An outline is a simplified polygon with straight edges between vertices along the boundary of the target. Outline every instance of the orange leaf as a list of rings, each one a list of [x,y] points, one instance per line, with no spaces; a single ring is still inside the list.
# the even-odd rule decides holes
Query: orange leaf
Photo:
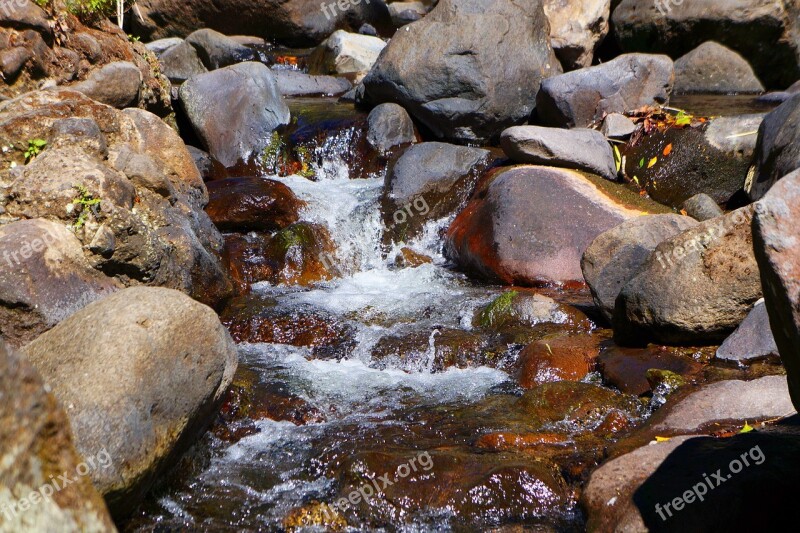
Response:
[[[669,156],[672,151],[673,147],[672,143],[670,143],[664,148],[663,153],[664,156]]]

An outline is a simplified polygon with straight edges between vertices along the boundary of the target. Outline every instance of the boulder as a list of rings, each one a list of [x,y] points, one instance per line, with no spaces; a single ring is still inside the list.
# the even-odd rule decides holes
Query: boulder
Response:
[[[504,131],[501,136],[500,143],[506,155],[514,162],[565,168],[584,171],[598,175],[610,180],[615,180],[617,176],[616,166],[612,150],[604,135],[598,131],[587,129],[575,129],[567,130],[534,126],[515,126]]]
[[[716,352],[716,358],[723,361],[741,364],[746,364],[778,355],[778,349],[770,327],[769,317],[765,303],[762,299],[755,306],[732,335],[728,337]]]
[[[115,62],[106,65],[95,71],[86,80],[70,86],[74,90],[79,91],[91,98],[102,103],[121,109],[132,106],[136,106],[139,96],[140,87],[142,83],[142,73],[136,65],[130,62]]]
[[[400,104],[438,139],[464,143],[476,143],[495,137],[510,126],[524,122],[535,108],[535,99],[542,79],[561,71],[549,43],[548,27],[541,0],[483,2],[479,0],[442,0],[426,17],[405,27],[394,36],[364,81],[365,97],[373,103],[394,102]]]
[[[754,258],[751,225],[753,207],[749,206],[700,224],[658,245],[636,275],[625,285],[616,301],[613,322],[616,340],[621,343],[645,343],[651,340],[665,344],[709,344],[723,341],[744,319],[752,307],[762,296],[759,272]]]
[[[722,210],[713,198],[704,193],[699,193],[686,200],[682,205],[681,208],[687,215],[701,222],[715,218],[724,214]]]
[[[568,326],[577,330],[592,330],[593,324],[582,312],[571,306],[557,302],[551,298],[533,291],[520,289],[507,291],[498,296],[487,305],[477,310],[472,321],[474,327],[493,332],[502,332],[517,328],[530,328],[543,324],[558,324]]]
[[[157,54],[161,69],[165,76],[174,84],[181,84],[193,76],[207,72],[208,70],[204,65],[194,47],[185,41],[180,40],[180,43],[165,50]]]
[[[673,62],[668,56],[639,54],[626,54],[604,64],[554,76],[543,81],[536,103],[538,117],[544,125],[556,127],[586,127],[600,120],[608,113],[621,113],[649,105],[664,105],[668,104],[674,81]]]
[[[0,25],[7,27],[14,27],[22,29],[32,29],[45,35],[51,35],[51,30],[48,20],[48,14],[32,0],[15,0],[13,4],[9,4],[5,9],[0,9]]]
[[[674,214],[660,214],[633,218],[598,236],[587,249],[582,258],[581,265],[584,278],[590,289],[595,303],[606,319],[611,322],[617,297],[623,288],[638,272],[658,245],[667,240],[697,225],[696,221],[688,217]]]
[[[146,48],[158,56],[170,49],[183,43],[184,39],[177,37],[167,37],[169,38],[158,39],[145,44]]]
[[[594,362],[600,351],[601,338],[594,335],[586,334],[582,335],[570,335],[547,340],[537,341],[525,347],[519,355],[516,365],[518,369],[517,378],[520,386],[527,389],[533,388],[545,383],[560,381],[581,381],[594,367]]]
[[[749,63],[737,53],[730,49],[713,41],[708,41],[675,61],[675,81],[674,92],[678,94],[697,93],[731,94],[736,93],[754,94],[764,92],[764,87],[758,79]]]
[[[415,142],[416,138],[414,124],[406,111],[401,106],[391,103],[377,105],[367,116],[367,141],[373,149],[382,154],[386,154],[393,148]]]
[[[352,88],[352,84],[345,79],[332,76],[312,75],[297,71],[282,69],[273,69],[272,72],[275,78],[279,92],[284,96],[335,96],[346,92]]]
[[[159,475],[172,466],[216,414],[237,367],[237,349],[214,311],[179,292],[170,289],[137,287],[122,291],[89,305],[25,347],[24,352],[66,409],[79,452],[86,458],[104,451],[112,458],[108,468],[90,473],[93,483],[103,495],[115,516],[120,516],[133,509]]]
[[[88,532],[95,533],[115,532],[116,530],[102,498],[85,474],[106,468],[111,458],[105,449],[95,455],[81,457],[75,449],[67,416],[39,375],[29,362],[0,339],[0,394],[4,399],[0,429],[0,447],[4,464],[0,486],[0,506],[3,516],[3,529],[7,531],[58,531],[68,533]],[[62,486],[58,474],[67,474],[71,482]]]
[[[800,170],[780,180],[758,204],[753,225],[755,255],[761,270],[761,281],[772,331],[788,376],[789,388],[795,405],[800,407],[800,328],[800,256],[798,252],[798,221],[800,217]]]
[[[288,124],[290,117],[289,110],[282,98],[273,75],[268,67],[260,63],[250,62],[239,64],[196,76],[182,85],[179,93],[181,105],[196,132],[212,156],[228,168],[242,160],[246,161],[252,154],[260,152],[268,145],[271,132],[279,126]]]
[[[573,171],[547,167],[519,166],[506,169],[496,174],[491,182],[477,191],[468,205],[451,224],[446,237],[445,254],[462,268],[483,278],[497,282],[526,286],[552,282],[583,281],[580,260],[586,249],[597,236],[629,219],[646,213],[643,209],[655,209],[652,205],[627,196],[610,182]]]
[[[707,41],[713,41],[730,48],[743,56],[752,66],[760,79],[770,88],[784,88],[800,78],[800,16],[795,2],[776,2],[772,0],[736,0],[737,3],[715,0],[699,0],[692,2],[654,2],[650,0],[622,0],[613,12],[612,19],[616,40],[625,52],[666,53],[677,59]]]
[[[0,270],[0,335],[13,345],[20,346],[30,341],[90,303],[121,288],[121,284],[92,268],[84,256],[80,241],[64,225],[41,219],[20,221],[0,226],[0,256],[2,263]]]
[[[327,39],[319,45],[312,56],[310,69],[312,73],[331,74],[350,74],[355,75],[356,81],[360,81],[372,67],[385,46],[386,42],[379,38],[340,30],[335,32]]]
[[[654,369],[667,372],[687,380],[696,379],[703,366],[689,356],[673,353],[669,349],[662,347],[650,347],[643,349],[634,349],[609,346],[601,352],[597,358],[597,370],[602,374],[604,383],[628,394],[639,395],[650,393],[652,388],[648,374]]]
[[[565,69],[569,71],[591,66],[595,52],[609,31],[609,21],[611,6],[611,0],[566,0],[544,0],[544,9],[550,24],[550,33],[553,47],[557,57]]]
[[[759,128],[755,159],[756,171],[754,179],[746,185],[746,190],[750,198],[756,200],[762,198],[771,187],[780,179],[796,170],[800,169],[800,94],[796,94],[765,117]]]
[[[258,56],[254,50],[239,43],[235,40],[212,29],[205,28],[194,32],[187,36],[185,42],[193,47],[205,67],[209,70],[213,70],[239,63],[258,60]]]
[[[225,231],[231,230],[236,231],[262,230],[273,231],[284,228],[299,220],[299,209],[304,205],[287,186],[277,181],[259,178],[229,178],[229,179],[210,181],[208,185],[210,199],[206,211],[216,226]]]
[[[606,137],[610,139],[621,140],[626,139],[632,135],[636,129],[634,122],[624,115],[619,113],[609,113],[603,120],[601,131]]]
[[[397,28],[418,20],[422,18],[429,12],[430,8],[422,2],[416,1],[403,1],[399,2],[393,2],[388,4],[388,8],[392,23]]]

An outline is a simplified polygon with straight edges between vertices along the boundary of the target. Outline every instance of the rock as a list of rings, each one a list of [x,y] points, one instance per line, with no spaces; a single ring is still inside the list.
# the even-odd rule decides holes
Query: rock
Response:
[[[626,160],[623,170],[626,179],[635,180],[655,201],[677,208],[693,195],[706,192],[716,203],[723,204],[728,202],[745,188],[756,147],[756,133],[764,117],[763,113],[711,119],[702,124],[680,127],[671,127],[663,131],[658,129],[619,149]]]
[[[86,80],[71,86],[72,89],[82,92],[93,99],[119,109],[136,105],[139,98],[139,93],[142,82],[142,73],[136,65],[130,62],[115,62],[106,65],[95,71]]]
[[[271,46],[264,38],[256,36],[246,35],[230,35],[229,37],[239,44],[244,46],[253,47],[260,47]]]
[[[770,0],[753,0],[741,9],[731,9],[731,3],[711,0],[696,2],[690,4],[674,2],[657,4],[649,0],[622,0],[613,12],[612,19],[616,40],[624,51],[631,52],[665,53],[677,58],[689,52],[707,41],[713,41],[730,48],[743,56],[752,66],[760,79],[771,88],[783,88],[800,78],[800,40],[798,36],[798,25],[797,6],[792,3],[776,3]]]
[[[479,190],[467,206],[452,223],[446,237],[445,254],[462,268],[481,277],[506,284],[526,286],[552,282],[582,281],[583,277],[580,267],[581,255],[597,236],[627,220],[646,213],[631,207],[636,200],[617,195],[620,189],[598,177],[592,178],[573,171],[547,167],[517,166],[498,172],[489,185]]]
[[[723,361],[746,364],[773,356],[778,356],[778,349],[770,327],[769,317],[765,303],[760,300],[732,335],[728,337],[716,353],[716,358]]]
[[[545,12],[550,22],[550,33],[555,53],[557,57],[566,70],[570,71],[591,66],[595,51],[606,36],[609,30],[609,21],[611,6],[611,0],[572,1],[556,0],[545,0],[544,5]]]
[[[701,222],[703,222],[723,215],[724,213],[717,203],[711,197],[704,193],[699,193],[686,200],[681,207],[684,212],[689,216]]]
[[[627,221],[597,237],[587,249],[582,258],[581,265],[584,279],[589,286],[595,303],[606,319],[611,322],[614,312],[615,302],[621,290],[639,271],[659,244],[697,225],[696,221],[688,217],[672,214],[664,214],[638,217]]]
[[[800,93],[785,102],[765,117],[759,128],[755,162],[756,172],[754,180],[745,187],[751,200],[757,200],[763,197],[766,193],[778,180],[800,168]]]
[[[359,34],[371,36],[376,37],[378,36],[378,32],[375,27],[368,23],[364,23],[358,30]]]
[[[797,247],[798,231],[796,221],[800,219],[800,170],[778,181],[757,205],[753,224],[755,256],[761,271],[761,281],[772,331],[783,363],[787,370],[790,391],[794,405],[800,406],[800,361],[798,357],[800,342],[800,288],[800,260]]]
[[[407,241],[419,234],[428,221],[441,219],[454,213],[465,204],[474,187],[480,173],[488,164],[490,152],[484,149],[457,146],[438,142],[416,144],[407,149],[387,170],[382,209],[387,238],[396,242]]]
[[[550,46],[547,31],[548,26],[540,0],[526,0],[520,3],[504,0],[488,3],[477,0],[442,0],[427,16],[397,32],[364,81],[365,97],[373,103],[394,102],[400,104],[418,121],[429,129],[435,138],[461,143],[478,143],[499,135],[505,128],[527,121],[536,104],[535,99],[542,79],[561,71]]]
[[[317,47],[310,61],[312,73],[331,74],[354,74],[357,82],[361,80],[372,67],[386,44],[381,38],[346,32],[342,30],[338,30]]]
[[[0,335],[13,345],[19,346],[29,342],[88,304],[119,289],[121,285],[93,269],[83,254],[80,241],[64,225],[40,219],[20,221],[0,226],[0,254],[2,261],[0,272]]]
[[[621,113],[634,110],[643,106],[668,104],[674,81],[673,63],[669,57],[643,54],[626,54],[604,64],[554,76],[543,81],[536,103],[538,117],[544,125],[556,127],[586,127],[600,120],[607,113]]]
[[[0,9],[0,26],[24,29],[33,29],[40,33],[49,37],[52,31],[48,21],[48,14],[40,7],[30,0],[14,0],[14,4],[8,4],[5,9]]]
[[[578,129],[566,130],[533,126],[515,126],[502,132],[500,143],[506,155],[512,160],[518,163],[534,164],[578,170],[596,174],[610,180],[616,180],[617,172],[612,150],[602,133],[588,129]]]
[[[604,349],[597,359],[598,370],[602,373],[605,383],[625,393],[639,396],[651,392],[651,386],[648,379],[648,371],[655,369],[670,372],[686,378],[694,378],[703,369],[701,364],[687,356],[672,353],[666,348],[652,347],[645,349],[629,349],[612,346]]]
[[[233,377],[237,364],[237,350],[213,310],[174,290],[141,287],[127,289],[89,305],[25,347],[24,352],[67,410],[78,451],[86,458],[104,451],[111,457],[109,468],[92,472],[91,479],[106,500],[114,516],[120,516],[133,509],[159,475],[169,468],[213,418]]]
[[[515,365],[518,369],[517,379],[521,387],[530,389],[545,383],[560,381],[581,381],[594,367],[594,361],[600,351],[601,337],[585,334],[577,336],[567,336],[534,342],[523,349]]]
[[[473,318],[473,326],[486,330],[501,332],[505,329],[520,327],[532,327],[544,323],[563,324],[577,329],[592,330],[592,324],[584,314],[575,308],[557,302],[551,298],[531,291],[521,290],[512,290],[503,293],[486,306],[478,310]]]
[[[213,70],[239,63],[259,60],[254,50],[212,29],[205,28],[194,32],[186,37],[186,43],[190,45],[197,51],[197,55],[208,70]]]
[[[315,76],[292,70],[280,69],[271,71],[275,78],[279,92],[284,96],[335,96],[346,92],[351,89],[352,85],[346,79],[329,76]]]
[[[213,177],[214,161],[208,153],[193,146],[185,146],[191,156],[204,182],[208,181]]]
[[[196,76],[182,85],[180,92],[181,104],[194,129],[212,156],[225,166],[230,167],[264,149],[269,141],[271,132],[280,125],[288,124],[290,117],[289,110],[281,97],[274,77],[269,69],[261,63],[247,62]]]
[[[416,138],[414,124],[406,111],[401,106],[391,103],[377,105],[369,114],[367,120],[367,142],[376,150],[382,154],[386,154],[393,148],[415,142]]]
[[[168,38],[158,39],[145,44],[145,47],[150,51],[159,56],[168,50],[185,42],[184,39],[177,37],[170,37]]]
[[[674,91],[679,94],[694,93],[705,93],[724,94],[743,93],[748,94],[764,92],[764,87],[758,79],[749,63],[734,51],[713,41],[708,41],[675,61],[675,84]]]
[[[658,245],[636,275],[625,285],[616,301],[613,322],[616,340],[621,343],[645,343],[650,340],[665,344],[701,343],[706,344],[724,340],[744,319],[752,307],[762,296],[759,274],[753,253],[751,222],[754,207],[749,206],[700,224]]]
[[[101,159],[108,158],[108,143],[96,122],[89,118],[66,118],[53,122],[47,141],[50,148],[64,148],[68,146],[80,146],[84,151]]]
[[[271,231],[282,229],[299,220],[299,210],[303,204],[286,185],[276,181],[260,178],[231,178],[208,182],[209,200],[206,211],[216,226],[225,231],[229,230],[236,231],[262,230]]]
[[[201,60],[195,48],[184,40],[178,44],[170,47],[158,54],[157,54],[162,71],[172,83],[179,85],[194,76],[208,71]]]
[[[381,370],[399,369],[412,373],[421,373],[441,372],[451,368],[472,368],[480,366],[497,367],[503,362],[503,358],[494,353],[484,338],[479,334],[451,328],[438,328],[431,330],[416,331],[406,334],[383,336],[371,351],[372,362],[370,366]]]
[[[417,1],[402,1],[400,2],[393,2],[388,4],[389,13],[393,25],[398,28],[421,19],[428,13],[429,9],[424,3]]]
[[[795,94],[800,93],[800,80],[784,91],[769,92],[760,96],[757,100],[759,103],[763,103],[779,105],[793,97]]]
[[[610,113],[604,118],[601,131],[608,139],[622,140],[626,139],[632,135],[636,129],[636,125],[627,117],[619,113]]]
[[[93,486],[89,478],[75,473],[103,469],[111,459],[107,452],[81,457],[75,450],[67,416],[31,364],[0,339],[0,394],[4,399],[0,441],[4,466],[0,495],[0,507],[3,511],[3,528],[8,531],[61,531],[67,533],[87,532],[96,533],[116,531],[103,499]],[[71,483],[61,486],[57,476],[60,472],[70,474]]]

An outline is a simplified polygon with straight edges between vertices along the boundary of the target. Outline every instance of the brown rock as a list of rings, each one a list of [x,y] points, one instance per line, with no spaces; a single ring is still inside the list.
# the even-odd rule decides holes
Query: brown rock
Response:
[[[584,378],[594,367],[594,361],[600,351],[600,344],[603,339],[596,335],[580,335],[559,337],[535,342],[527,346],[520,354],[516,366],[518,370],[518,380],[521,387],[528,389],[533,388],[543,383],[559,381],[578,381]]]
[[[612,346],[604,350],[597,359],[598,367],[606,383],[628,394],[641,395],[651,391],[651,387],[647,377],[647,371],[651,369],[666,370],[690,379],[698,374],[702,368],[701,364],[689,357],[676,354],[676,350],[671,350],[665,347],[651,347],[644,349],[631,349]]]
[[[272,231],[282,229],[299,220],[299,211],[303,204],[288,187],[277,181],[259,178],[231,178],[207,183],[210,198],[206,211],[217,226],[223,230],[261,230]]]

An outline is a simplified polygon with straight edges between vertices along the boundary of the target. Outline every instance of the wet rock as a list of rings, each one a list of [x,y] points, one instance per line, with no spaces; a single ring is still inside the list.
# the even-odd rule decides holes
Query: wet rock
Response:
[[[659,244],[697,225],[696,221],[688,217],[672,214],[664,214],[638,217],[627,221],[597,237],[586,250],[581,261],[581,266],[584,278],[591,290],[594,302],[607,320],[611,322],[617,297],[623,288],[638,272]]]
[[[206,210],[214,224],[222,230],[246,231],[251,230],[263,230],[272,231],[282,229],[299,220],[299,210],[303,204],[286,185],[276,181],[260,178],[230,178],[208,182],[209,200]]]
[[[544,81],[537,97],[537,114],[545,125],[556,127],[586,127],[599,120],[607,113],[621,113],[649,105],[664,105],[668,103],[674,81],[673,62],[668,56],[637,54],[626,54],[604,64],[555,76]]]
[[[520,353],[516,366],[518,370],[517,378],[521,387],[530,389],[545,383],[559,381],[581,381],[594,367],[594,361],[600,351],[600,342],[604,339],[595,335],[581,335],[560,337],[535,342],[529,345]]]
[[[557,57],[566,70],[574,70],[591,66],[595,51],[608,33],[611,4],[611,0],[574,1],[544,0],[544,10],[549,20],[551,29],[550,33],[555,53]]]
[[[269,69],[261,63],[250,62],[239,64],[196,76],[182,85],[180,92],[181,104],[194,129],[212,156],[226,167],[234,166],[239,160],[247,160],[253,153],[257,153],[265,148],[274,129],[289,122],[290,116],[288,108],[282,99],[274,77]]]
[[[597,177],[592,178],[573,171],[548,167],[518,166],[497,173],[491,183],[476,194],[467,206],[456,218],[448,230],[445,253],[463,269],[487,279],[508,284],[527,286],[550,282],[582,281],[580,259],[586,249],[597,236],[627,220],[646,213],[630,207],[643,204],[632,204],[610,183]]]
[[[648,372],[653,369],[668,371],[688,379],[695,377],[702,368],[701,364],[686,356],[680,355],[662,347],[653,347],[645,349],[630,349],[613,346],[605,349],[597,359],[598,367],[606,383],[628,394],[640,395],[651,392],[651,386],[648,379]]]
[[[798,81],[784,91],[780,91],[770,92],[762,95],[756,100],[760,103],[763,103],[779,105],[793,97],[795,94],[800,93],[800,81]]]
[[[720,117],[696,126],[672,127],[663,131],[657,130],[620,148],[627,161],[622,170],[628,180],[633,180],[656,201],[677,208],[694,195],[705,192],[718,204],[726,203],[743,190],[749,175],[757,140],[755,133],[764,118],[763,113],[730,117]]]
[[[40,219],[20,221],[0,226],[0,254],[2,261],[0,272],[0,335],[12,344],[18,346],[29,342],[88,304],[121,288],[121,284],[93,269],[83,254],[80,241],[64,225]]]
[[[393,148],[415,142],[416,136],[413,122],[406,111],[401,106],[391,103],[385,103],[377,106],[371,111],[367,119],[368,126],[367,141],[372,148],[383,154],[387,153]]]
[[[503,293],[486,306],[477,311],[473,319],[473,326],[495,331],[501,331],[506,328],[521,327],[530,327],[545,323],[563,324],[580,329],[591,329],[592,325],[586,316],[576,308],[557,302],[551,298],[529,290],[512,290]]]
[[[424,3],[417,1],[403,1],[401,2],[393,2],[388,5],[389,12],[393,25],[398,28],[421,19],[428,13],[429,9]]]
[[[407,241],[419,234],[428,221],[441,219],[453,214],[465,204],[477,181],[480,172],[488,166],[490,154],[487,150],[435,142],[417,144],[407,149],[387,170],[382,208],[387,237],[396,242]]]
[[[89,532],[95,533],[116,531],[105,504],[88,477],[74,475],[87,469],[99,470],[111,459],[107,453],[81,457],[75,449],[66,414],[31,364],[0,339],[0,392],[4,399],[0,440],[0,448],[5,466],[2,479],[0,505],[3,510],[4,529],[11,531],[58,530],[66,533]],[[72,482],[56,491],[55,476],[67,472]]]
[[[616,302],[613,320],[616,340],[622,343],[646,343],[647,339],[666,344],[721,342],[740,324],[757,300],[762,297],[760,278],[753,251],[751,224],[754,208],[750,206],[700,224],[660,244],[635,276],[623,288]]]
[[[212,29],[205,28],[194,32],[187,36],[185,42],[194,48],[202,62],[208,70],[213,70],[239,63],[258,60],[257,54],[250,48],[240,44],[236,41]]]
[[[283,526],[288,532],[300,531],[312,527],[323,528],[327,531],[337,532],[347,529],[347,520],[333,507],[325,503],[313,502],[312,503],[290,510],[283,520]]]
[[[440,328],[430,331],[420,331],[400,336],[396,335],[384,337],[380,340],[372,351],[373,367],[383,370],[390,368],[399,368],[409,372],[440,372],[452,367],[467,368],[485,365],[497,367],[502,361],[502,354],[495,354],[489,348],[487,340],[480,335],[466,331],[449,328]]]
[[[332,279],[337,272],[328,258],[333,257],[335,252],[335,246],[326,228],[320,225],[301,222],[286,227],[277,232],[266,245],[264,259],[267,264],[273,265],[272,275],[266,279],[275,285],[293,285],[308,286],[318,282]]]
[[[588,129],[575,129],[567,130],[534,126],[515,126],[504,131],[501,136],[500,144],[507,156],[516,163],[532,164],[580,170],[598,175],[610,180],[616,180],[617,172],[612,149],[601,132]]]
[[[796,94],[765,117],[759,129],[755,160],[756,174],[752,182],[746,186],[746,191],[752,200],[757,200],[763,197],[772,186],[780,179],[796,170],[800,169],[800,94]]]
[[[761,280],[772,332],[788,375],[789,387],[795,405],[800,405],[800,361],[798,357],[800,342],[800,293],[797,288],[800,277],[800,259],[797,246],[798,235],[797,222],[800,218],[800,170],[779,181],[757,205],[753,226],[755,256],[761,271]]]
[[[488,3],[472,0],[443,0],[423,19],[398,31],[364,81],[366,98],[373,103],[395,102],[401,105],[418,121],[429,129],[435,138],[462,143],[480,142],[496,136],[506,128],[527,120],[536,105],[535,98],[543,78],[560,72],[560,67],[550,47],[546,21],[541,0],[529,0],[521,4],[505,0]]]
[[[311,59],[311,64],[310,68],[312,73],[331,74],[355,74],[356,81],[360,81],[372,67],[386,44],[382,39],[338,30],[322,43],[318,47]]]
[[[636,129],[636,125],[627,117],[619,113],[610,113],[604,118],[601,131],[608,139],[622,140],[626,139],[632,135]]]
[[[298,71],[281,69],[277,70],[271,70],[276,81],[279,92],[284,96],[335,96],[346,92],[351,89],[352,85],[346,79],[329,76],[315,76],[306,74]]]
[[[170,47],[157,54],[162,71],[173,84],[181,84],[192,77],[196,75],[204,73],[208,71],[194,47],[185,41],[180,41],[179,44]]]
[[[764,88],[748,62],[733,50],[710,40],[675,61],[675,84],[674,91],[679,94],[698,93],[730,94],[735,93],[762,93]]]
[[[108,64],[93,72],[86,80],[71,86],[72,89],[83,93],[95,100],[120,109],[132,106],[136,106],[139,96],[140,87],[142,83],[142,73],[136,65],[130,62],[116,62]]]
[[[613,12],[612,20],[615,36],[622,49],[629,52],[667,53],[676,58],[689,52],[707,41],[713,41],[733,49],[744,57],[752,66],[761,80],[769,87],[783,88],[800,78],[800,42],[797,37],[798,21],[796,6],[792,4],[775,4],[768,0],[757,0],[742,10],[732,10],[730,3],[715,1],[679,5],[675,2],[665,5],[646,0],[622,0]]]
[[[432,258],[424,254],[415,251],[408,247],[402,247],[399,253],[395,258],[395,266],[402,268],[412,268],[420,266],[424,264],[429,264],[433,262]]]
[[[732,335],[728,337],[716,353],[716,359],[741,364],[745,364],[778,355],[778,349],[771,329],[767,309],[763,300],[756,303],[753,309]]]
[[[214,311],[179,292],[167,289],[142,287],[126,289],[85,307],[25,347],[24,352],[66,408],[79,452],[88,457],[105,450],[112,459],[108,469],[92,471],[92,481],[105,498],[112,512],[119,516],[132,509],[156,479],[205,428],[220,405],[237,367],[237,350]]]
[[[276,265],[266,259],[266,252],[270,239],[268,235],[253,232],[246,234],[233,233],[225,236],[225,251],[223,257],[226,266],[239,292],[243,294],[249,292],[251,285],[258,282],[268,280],[275,274]]]
[[[704,193],[700,193],[686,200],[681,207],[686,214],[698,221],[703,222],[723,215],[724,213],[717,203],[711,197]]]

